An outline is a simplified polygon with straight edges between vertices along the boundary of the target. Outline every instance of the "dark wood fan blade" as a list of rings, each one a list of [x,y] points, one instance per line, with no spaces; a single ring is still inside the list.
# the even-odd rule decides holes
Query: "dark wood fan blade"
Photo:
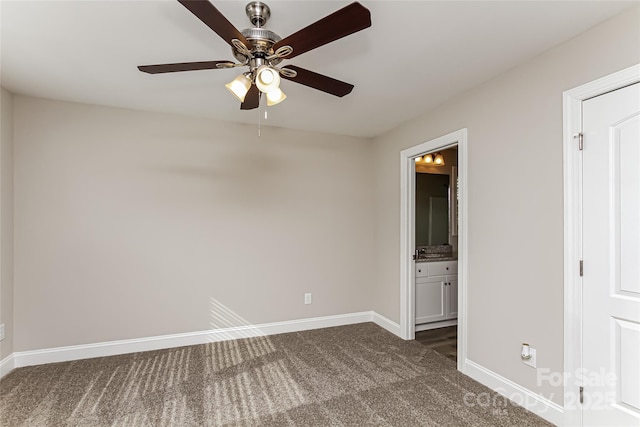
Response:
[[[355,2],[318,21],[275,43],[273,47],[274,51],[283,46],[292,46],[293,52],[285,58],[289,59],[296,56],[371,26],[371,20],[370,11],[359,3]]]
[[[199,70],[218,69],[217,64],[226,63],[233,63],[230,61],[204,61],[200,62],[174,63],[168,64],[146,65],[137,67],[142,72],[153,74],[187,71]]]
[[[291,65],[288,65],[283,68],[285,68],[296,71],[298,76],[294,77],[289,77],[281,75],[282,78],[328,93],[340,97],[342,97],[350,93],[353,89],[354,85],[317,73]]]
[[[226,18],[220,11],[207,0],[178,0],[179,2],[210,28],[229,44],[232,45],[232,40],[237,39],[243,43],[250,50],[252,45]]]
[[[260,92],[256,85],[252,83],[252,85],[245,97],[245,101],[241,105],[241,110],[249,110],[254,109],[259,107],[260,97]]]

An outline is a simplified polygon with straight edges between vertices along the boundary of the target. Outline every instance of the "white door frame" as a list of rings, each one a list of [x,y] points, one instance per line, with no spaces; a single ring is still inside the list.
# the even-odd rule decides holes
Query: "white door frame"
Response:
[[[400,238],[401,242],[400,257],[400,327],[401,337],[406,340],[415,339],[415,281],[414,264],[412,257],[415,245],[415,163],[414,158],[422,154],[448,148],[457,145],[458,153],[459,202],[458,207],[459,214],[458,237],[458,341],[457,358],[458,370],[461,370],[466,359],[467,337],[466,338],[467,324],[467,195],[467,128],[457,131],[404,150],[400,153],[401,167],[401,223]]]
[[[565,380],[564,401],[564,425],[582,425],[582,413],[576,399],[578,392],[577,374],[582,367],[582,295],[581,278],[579,274],[579,262],[582,257],[582,158],[579,153],[577,135],[582,131],[582,102],[586,100],[640,81],[640,64],[631,67],[567,91],[563,92],[563,170],[564,192],[564,376]]]

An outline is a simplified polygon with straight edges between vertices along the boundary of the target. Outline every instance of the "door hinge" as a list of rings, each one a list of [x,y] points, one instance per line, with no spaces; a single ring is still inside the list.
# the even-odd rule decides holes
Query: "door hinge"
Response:
[[[581,386],[579,388],[579,400],[582,405],[584,402],[583,396],[584,388],[585,387]]]
[[[583,260],[580,260],[579,263],[579,273],[582,278],[583,275]]]
[[[578,147],[581,152],[583,149],[583,133],[581,132],[579,133],[574,135],[573,137],[574,139],[578,139]]]

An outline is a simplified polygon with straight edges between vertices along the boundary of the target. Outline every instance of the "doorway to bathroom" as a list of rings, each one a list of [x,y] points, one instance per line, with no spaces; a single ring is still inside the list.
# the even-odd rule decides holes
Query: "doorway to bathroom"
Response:
[[[415,264],[415,337],[416,341],[457,362],[457,327],[458,283],[457,279],[458,199],[457,183],[458,152],[457,145],[446,149],[423,154],[415,158],[415,212],[414,216],[415,244],[414,258]]]
[[[463,129],[401,151],[401,266],[400,325],[402,337],[406,339],[416,339],[416,315],[432,312],[434,317],[421,318],[420,322],[444,327],[456,324],[457,347],[456,352],[458,370],[463,370],[463,364],[466,359],[466,310],[467,214],[467,130]],[[416,192],[417,184],[416,173],[424,159],[429,153],[433,162],[438,154],[452,148],[457,148],[457,158],[455,172],[457,178],[454,184],[455,206],[446,205],[447,213],[444,217],[448,224],[447,237],[443,237],[442,229],[432,237],[433,244],[439,237],[443,244],[427,245],[423,248],[418,243],[416,233]],[[437,302],[426,308],[416,306],[416,293],[439,293],[440,298],[427,298],[432,303]],[[444,208],[444,203],[434,202],[427,197],[427,210],[437,210],[438,205]],[[444,216],[433,211],[431,228],[434,229],[433,222]],[[454,246],[450,243],[455,235],[456,259],[452,259]],[[416,249],[424,249],[420,254]]]

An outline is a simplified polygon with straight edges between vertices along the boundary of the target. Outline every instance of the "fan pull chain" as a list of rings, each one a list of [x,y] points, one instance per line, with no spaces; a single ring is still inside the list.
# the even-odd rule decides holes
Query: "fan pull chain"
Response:
[[[264,108],[264,118],[266,121],[268,117],[267,114],[267,110],[266,101],[262,102],[262,96],[260,96],[259,101],[259,105],[257,110],[258,112],[258,135],[260,138],[261,134],[261,133],[262,112],[260,108],[260,107],[262,103],[262,108]]]
[[[267,110],[267,104],[266,97],[265,95],[265,100],[263,104],[264,112],[264,119],[266,120],[268,119]]]
[[[268,113],[266,101],[263,104],[262,100],[262,96],[261,95],[259,99],[258,114],[258,135],[260,138],[261,134],[262,110],[261,112],[260,107],[262,104],[262,108],[264,109],[264,119],[268,121]]]

